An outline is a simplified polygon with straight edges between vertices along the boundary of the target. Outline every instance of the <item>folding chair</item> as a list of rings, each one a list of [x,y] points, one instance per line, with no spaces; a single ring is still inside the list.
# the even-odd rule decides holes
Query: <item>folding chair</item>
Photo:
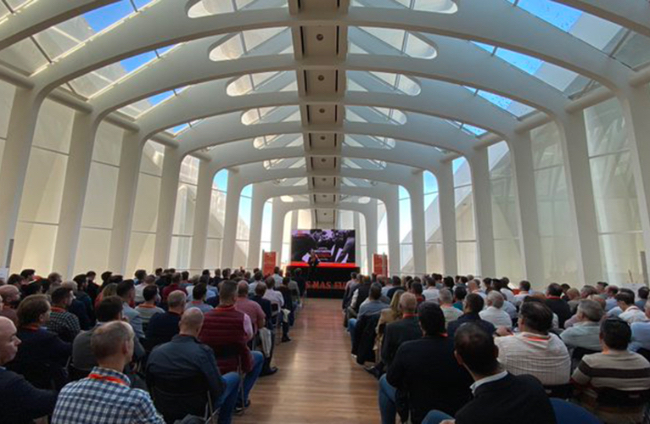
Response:
[[[218,414],[219,410],[214,410],[214,401],[211,397],[208,383],[204,375],[200,374],[186,378],[175,378],[147,373],[147,383],[156,409],[162,414],[164,419],[167,424],[173,423],[178,420],[182,420],[186,415],[191,415],[203,417],[205,423],[217,423],[214,419]]]
[[[243,408],[239,415],[243,415],[245,411],[245,404],[244,381],[246,375],[243,371],[242,363],[239,348],[235,345],[222,345],[224,346],[213,347],[217,363],[224,362],[236,361],[237,365],[236,371],[240,378],[238,391]]]

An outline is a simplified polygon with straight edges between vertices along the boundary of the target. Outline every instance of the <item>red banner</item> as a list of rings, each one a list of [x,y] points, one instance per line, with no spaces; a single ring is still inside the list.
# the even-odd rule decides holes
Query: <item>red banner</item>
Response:
[[[269,275],[273,274],[274,269],[276,266],[277,257],[277,253],[272,251],[273,252],[263,252],[263,275]]]
[[[377,275],[388,276],[388,269],[387,256],[384,254],[373,254],[373,273]]]

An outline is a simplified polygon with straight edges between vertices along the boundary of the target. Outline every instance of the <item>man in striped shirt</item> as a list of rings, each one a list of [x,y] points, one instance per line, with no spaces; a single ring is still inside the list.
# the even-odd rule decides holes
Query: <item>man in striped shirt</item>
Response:
[[[618,318],[608,318],[601,325],[600,338],[603,352],[584,356],[578,367],[572,375],[572,382],[580,389],[579,398],[583,406],[593,411],[604,421],[610,423],[642,422],[643,404],[636,407],[622,407],[599,404],[598,395],[605,389],[612,389],[625,392],[637,392],[650,390],[650,363],[642,356],[627,350],[631,337],[631,331],[629,325],[624,321]]]

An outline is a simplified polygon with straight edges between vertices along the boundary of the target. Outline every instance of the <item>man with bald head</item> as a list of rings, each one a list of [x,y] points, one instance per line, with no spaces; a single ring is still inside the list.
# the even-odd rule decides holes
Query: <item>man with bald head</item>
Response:
[[[203,375],[209,385],[211,398],[215,408],[220,408],[218,424],[230,424],[237,397],[237,390],[240,379],[236,372],[227,373],[222,377],[219,371],[213,350],[208,346],[197,340],[204,321],[204,315],[198,308],[189,308],[183,315],[180,321],[180,327],[179,334],[173,337],[171,341],[155,348],[149,357],[146,371],[148,380],[161,381],[187,380],[199,375]]]
[[[402,319],[398,321],[391,323],[386,326],[385,334],[382,345],[382,359],[388,368],[395,356],[401,344],[407,341],[418,339],[422,337],[422,332],[418,321],[417,312],[416,314],[418,304],[416,296],[411,293],[405,293],[400,297],[399,307],[402,313]]]
[[[0,295],[2,298],[2,302],[0,305],[0,316],[6,317],[13,321],[15,326],[18,322],[18,317],[17,319],[16,309],[20,301],[20,291],[16,286],[12,285],[4,285],[0,287]]]
[[[35,419],[51,414],[54,409],[57,397],[55,391],[37,389],[22,376],[6,369],[4,365],[14,359],[21,341],[16,335],[17,331],[13,321],[5,317],[0,317],[0,421],[13,424],[30,423]]]

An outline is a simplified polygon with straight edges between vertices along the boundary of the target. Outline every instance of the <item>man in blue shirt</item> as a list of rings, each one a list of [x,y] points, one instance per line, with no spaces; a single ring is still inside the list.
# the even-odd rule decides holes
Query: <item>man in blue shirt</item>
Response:
[[[222,377],[219,371],[213,350],[208,346],[200,342],[197,338],[203,325],[204,318],[202,312],[196,308],[191,308],[184,313],[180,323],[180,332],[169,342],[155,348],[148,359],[147,370],[147,375],[156,379],[174,380],[187,379],[197,375],[204,375],[210,388],[210,393],[215,409],[220,407],[218,424],[231,424],[233,411],[237,400],[237,396],[240,379],[236,372],[227,373]]]

